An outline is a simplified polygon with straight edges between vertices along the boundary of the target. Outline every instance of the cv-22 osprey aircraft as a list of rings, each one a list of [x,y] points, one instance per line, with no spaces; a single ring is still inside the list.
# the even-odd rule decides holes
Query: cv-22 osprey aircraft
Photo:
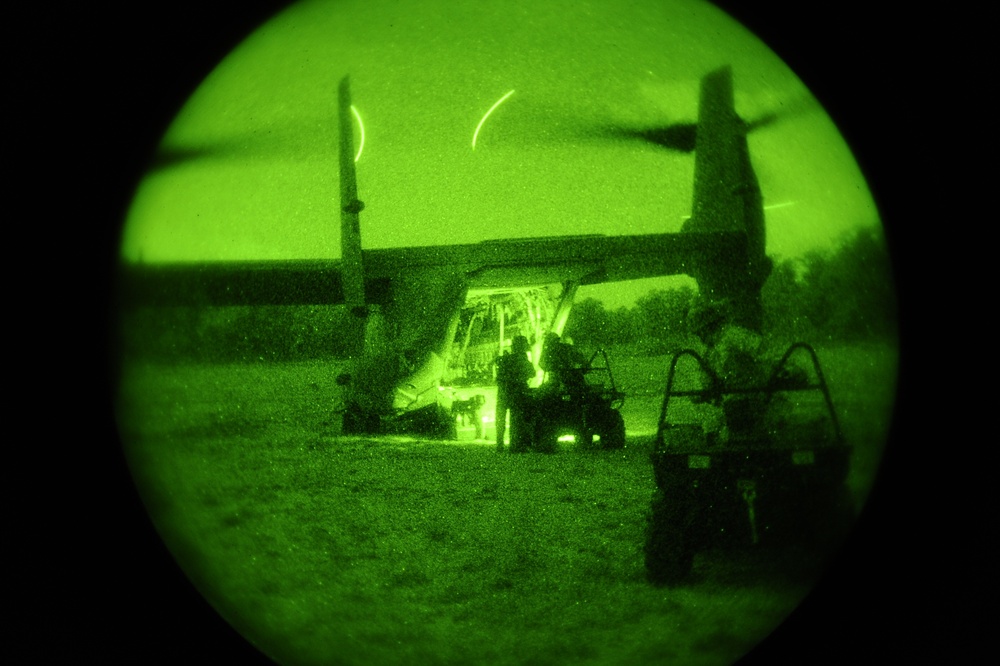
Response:
[[[734,324],[760,331],[762,312],[760,292],[773,264],[765,254],[764,213],[761,192],[750,159],[746,137],[752,126],[735,112],[731,67],[723,67],[702,77],[697,122],[631,133],[631,137],[694,153],[695,164],[692,212],[678,233],[619,236],[543,237],[443,246],[365,249],[361,241],[363,202],[358,198],[350,82],[346,76],[339,85],[339,139],[341,260],[314,260],[157,264],[125,263],[121,282],[126,305],[345,305],[352,316],[347,318],[351,368],[337,378],[346,394],[343,432],[379,433],[397,410],[394,401],[399,391],[419,394],[441,382],[464,304],[470,292],[487,293],[550,285],[562,286],[548,329],[561,334],[578,287],[600,283],[685,274],[695,278],[702,297],[728,300]]]

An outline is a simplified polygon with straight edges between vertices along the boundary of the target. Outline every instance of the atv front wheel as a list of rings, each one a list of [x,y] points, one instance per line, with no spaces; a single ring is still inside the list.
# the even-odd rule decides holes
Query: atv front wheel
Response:
[[[624,447],[625,441],[625,424],[622,415],[617,410],[610,410],[601,420],[597,425],[596,429],[601,441],[601,447],[605,449],[620,449]]]
[[[647,529],[647,540],[645,546],[645,562],[648,581],[657,586],[667,586],[682,583],[689,575],[692,569],[694,553],[684,528],[683,509],[675,504],[670,505],[661,492],[657,492],[652,502]]]

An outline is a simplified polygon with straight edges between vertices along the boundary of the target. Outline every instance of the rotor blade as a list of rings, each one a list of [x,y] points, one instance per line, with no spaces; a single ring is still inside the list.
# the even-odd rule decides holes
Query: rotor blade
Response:
[[[268,136],[263,138],[247,132],[246,136],[187,144],[163,143],[154,155],[149,166],[149,171],[162,171],[188,163],[215,161],[244,161],[253,159],[268,158],[288,158],[292,153],[287,144]]]
[[[745,125],[748,132],[754,132],[772,127],[776,124],[789,121],[811,112],[817,111],[821,108],[815,98],[805,94],[804,94],[782,100],[778,106],[763,107],[767,110],[752,116],[744,116]]]
[[[244,131],[233,131],[197,138],[167,137],[155,152],[149,165],[149,171],[166,170],[183,164],[214,161],[235,163],[260,160],[275,161],[329,160],[329,147],[334,144],[335,129],[328,120],[317,120],[305,117],[290,118],[285,122],[248,128]]]
[[[748,133],[771,126],[783,118],[783,116],[775,112],[768,112],[752,120],[745,121],[744,124]]]
[[[626,127],[611,125],[601,127],[595,126],[578,134],[582,138],[627,141],[640,141],[676,152],[689,153],[694,151],[697,142],[698,126],[694,121],[660,126],[644,127]],[[769,112],[743,123],[747,133],[767,128],[799,112],[798,108],[796,111],[786,110],[779,112]]]
[[[504,140],[514,145],[551,144],[580,144],[619,142],[626,143],[644,143],[677,152],[690,152],[694,149],[696,124],[692,122],[643,124],[622,122],[610,117],[587,117],[575,114],[568,108],[543,108],[513,109],[503,133]]]
[[[625,122],[611,118],[585,118],[573,114],[569,109],[551,110],[537,110],[522,114],[516,136],[509,130],[509,135],[517,139],[551,142],[607,142],[642,143],[678,153],[690,153],[694,151],[699,127],[695,121],[669,122]],[[779,108],[766,111],[745,119],[743,123],[746,132],[750,133],[763,130],[817,108],[813,98],[802,97],[781,103]]]
[[[170,147],[162,146],[154,155],[149,166],[149,171],[157,171],[167,169],[183,163],[204,159],[212,155],[214,151],[208,147]]]
[[[697,133],[697,125],[693,123],[684,123],[663,127],[632,131],[637,138],[641,138],[647,142],[661,147],[680,152],[692,152],[695,148]]]

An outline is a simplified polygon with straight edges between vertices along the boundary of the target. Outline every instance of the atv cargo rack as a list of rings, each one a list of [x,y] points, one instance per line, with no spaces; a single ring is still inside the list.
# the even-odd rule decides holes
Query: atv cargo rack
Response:
[[[775,366],[767,382],[763,386],[745,387],[726,387],[721,379],[698,352],[691,349],[682,350],[676,353],[671,362],[659,418],[656,439],[658,448],[662,446],[664,430],[671,426],[666,418],[671,397],[697,397],[707,402],[720,400],[721,396],[739,394],[765,394],[769,396],[782,391],[806,391],[819,390],[823,395],[835,433],[837,441],[842,442],[843,437],[826,381],[815,350],[807,343],[798,342],[791,345]],[[690,390],[673,390],[678,361],[686,355],[697,361],[705,375],[710,379],[708,388]],[[787,367],[788,362],[794,352],[801,349],[809,354],[817,380],[816,384],[800,380],[789,373]]]
[[[603,388],[603,393],[608,402],[611,409],[618,410],[623,406],[625,395],[616,386],[607,354],[603,348],[599,348],[593,353],[588,361],[585,372],[588,384],[595,384],[594,377],[603,376],[607,378],[606,383],[602,380],[596,380],[597,385]],[[602,361],[602,365],[594,365],[599,356]]]

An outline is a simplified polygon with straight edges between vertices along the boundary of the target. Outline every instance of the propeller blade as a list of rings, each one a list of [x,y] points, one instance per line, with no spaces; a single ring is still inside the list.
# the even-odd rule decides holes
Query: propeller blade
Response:
[[[680,152],[692,152],[695,148],[697,133],[697,123],[685,123],[663,127],[636,131],[637,137],[657,146]]]
[[[329,147],[335,144],[336,128],[328,121],[299,116],[290,118],[285,121],[248,128],[242,131],[219,132],[204,138],[167,137],[154,153],[149,165],[149,171],[165,170],[188,163],[213,161],[234,163],[259,160],[268,161],[304,161],[329,159]]]
[[[508,132],[516,140],[543,140],[547,142],[609,142],[642,143],[679,153],[692,153],[695,149],[699,125],[695,121],[647,123],[623,122],[612,119],[584,119],[564,109],[558,112],[537,110],[532,113],[523,115],[518,133]],[[743,121],[743,126],[747,134],[763,130],[818,108],[812,98],[801,97],[781,104],[777,110],[770,110]]]

